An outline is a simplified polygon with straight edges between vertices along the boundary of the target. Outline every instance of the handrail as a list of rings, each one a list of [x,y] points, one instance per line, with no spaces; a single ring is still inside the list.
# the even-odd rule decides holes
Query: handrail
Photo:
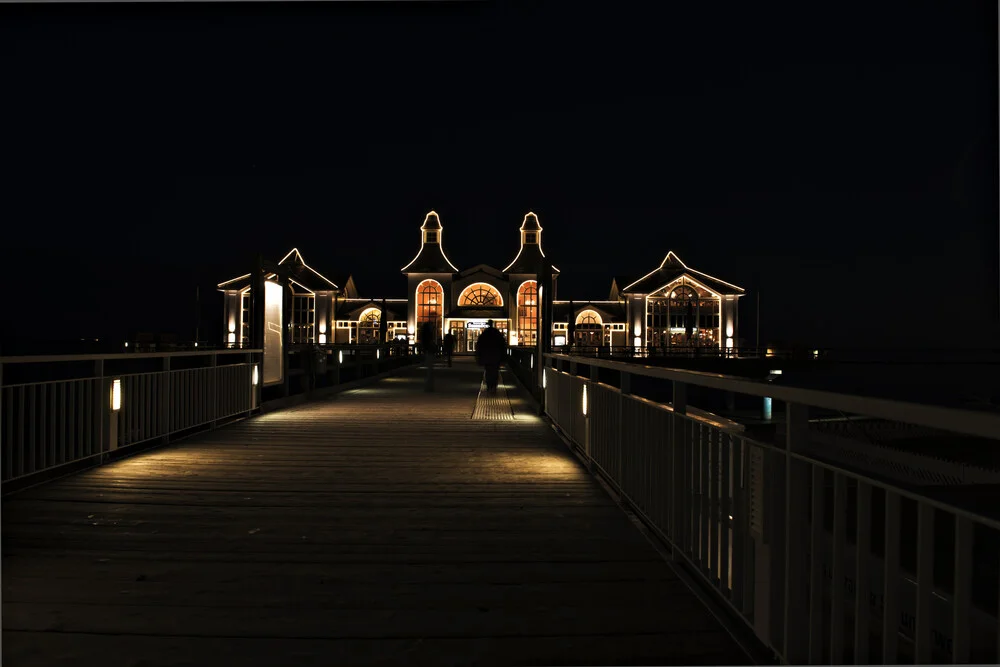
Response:
[[[560,354],[546,353],[545,358],[570,362],[710,388],[816,407],[854,414],[859,414],[950,431],[964,435],[994,439],[1000,438],[1000,414],[951,408],[872,397],[845,394],[821,390],[791,387],[771,383],[766,381],[706,372],[676,369]]]
[[[78,355],[27,355],[0,357],[0,364],[41,363],[74,362],[79,361],[148,359],[153,358],[206,356],[224,354],[245,354],[262,353],[263,349],[251,348],[240,348],[236,349],[217,349],[198,351],[131,353],[113,353],[103,354],[99,353]]]

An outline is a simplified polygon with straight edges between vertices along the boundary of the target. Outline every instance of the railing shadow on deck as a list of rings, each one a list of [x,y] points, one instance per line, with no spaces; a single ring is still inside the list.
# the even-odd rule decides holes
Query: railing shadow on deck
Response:
[[[536,351],[514,349],[510,355],[511,370],[541,402],[545,414],[590,466],[673,552],[673,557],[781,659],[788,664],[859,664],[999,662],[1000,521],[996,509],[1000,485],[933,486],[904,483],[828,460],[810,442],[810,414],[862,415],[935,429],[942,433],[982,439],[983,446],[1000,446],[1000,415],[779,386],[762,381],[563,354],[544,354],[541,374]],[[714,391],[776,401],[776,423],[757,425],[726,419],[691,404]]]
[[[262,349],[232,349],[174,352],[0,357],[0,466],[3,495],[64,475],[171,442],[198,432],[355,385],[419,360],[407,346],[387,345],[327,346],[289,348],[285,357],[282,382],[265,384],[262,373]]]

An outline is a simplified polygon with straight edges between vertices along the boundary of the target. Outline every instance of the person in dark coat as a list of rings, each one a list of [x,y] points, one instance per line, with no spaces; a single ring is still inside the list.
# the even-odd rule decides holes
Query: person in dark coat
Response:
[[[499,379],[499,369],[504,360],[506,344],[503,334],[495,328],[493,320],[488,320],[488,326],[479,335],[475,351],[478,363],[484,367],[486,385],[488,393],[492,394],[496,393]]]
[[[427,373],[425,383],[425,391],[432,392],[434,388],[434,365],[437,348],[437,322],[435,318],[432,318],[423,324],[421,331],[421,344],[424,354],[427,367]]]
[[[443,336],[443,351],[446,358],[448,367],[452,367],[452,356],[455,342],[454,340],[454,336],[450,331]]]

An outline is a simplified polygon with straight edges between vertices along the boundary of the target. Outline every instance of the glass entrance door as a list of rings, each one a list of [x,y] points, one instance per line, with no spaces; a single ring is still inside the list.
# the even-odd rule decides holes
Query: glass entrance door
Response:
[[[466,328],[466,344],[467,346],[465,351],[469,353],[474,353],[476,349],[476,345],[481,329],[479,328]]]

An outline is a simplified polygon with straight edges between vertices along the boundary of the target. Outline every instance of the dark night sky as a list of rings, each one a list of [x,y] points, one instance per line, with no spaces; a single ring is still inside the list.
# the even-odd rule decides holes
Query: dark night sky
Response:
[[[819,346],[888,345],[998,347],[997,4],[944,1],[771,5],[693,3],[704,10],[608,3],[604,13],[536,3],[515,9],[491,3],[7,6],[0,10],[2,180],[3,337],[122,337],[139,329],[193,336],[195,285],[202,285],[204,330],[222,319],[215,283],[245,272],[256,251],[277,259],[295,245],[319,271],[353,273],[363,295],[403,297],[406,283],[398,271],[416,252],[423,214],[432,207],[441,214],[446,252],[461,269],[481,262],[502,268],[517,251],[517,228],[527,209],[540,215],[546,251],[563,272],[560,297],[606,298],[612,274],[642,276],[673,248],[687,264],[749,289],[741,309],[743,332],[752,342],[755,293],[762,293],[762,337]]]

